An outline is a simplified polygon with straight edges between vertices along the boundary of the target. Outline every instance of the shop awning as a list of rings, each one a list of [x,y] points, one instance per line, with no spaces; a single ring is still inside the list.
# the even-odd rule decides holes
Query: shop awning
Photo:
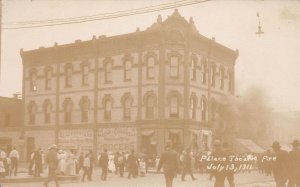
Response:
[[[265,150],[258,145],[256,143],[249,139],[236,139],[237,145],[237,150],[239,150],[240,152],[244,152],[261,153],[265,151]]]
[[[144,136],[152,136],[150,135],[154,134],[155,131],[151,129],[146,129],[148,130],[142,130],[141,134]]]
[[[281,143],[280,145],[282,150],[288,151],[288,152],[292,150],[292,145],[290,144],[285,143]]]

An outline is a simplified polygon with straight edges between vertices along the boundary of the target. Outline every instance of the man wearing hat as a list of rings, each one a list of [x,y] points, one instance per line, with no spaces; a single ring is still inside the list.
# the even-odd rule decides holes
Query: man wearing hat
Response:
[[[160,171],[163,166],[164,175],[166,184],[166,187],[172,187],[174,177],[177,175],[178,166],[178,162],[179,162],[177,153],[173,150],[171,148],[172,146],[170,141],[168,141],[166,147],[165,145],[165,150],[166,151],[162,152],[160,160],[158,165],[158,169],[156,170]]]
[[[224,187],[224,183],[226,176],[225,170],[219,171],[221,170],[216,169],[214,170],[210,170],[211,174],[210,178],[215,177],[215,180],[214,187]],[[217,158],[224,158],[226,156],[223,151],[222,148],[221,141],[217,139],[215,141],[214,139],[213,146],[214,150],[212,152],[212,157]],[[217,161],[213,161],[212,164],[213,165],[217,167],[219,165],[224,165],[224,162]]]
[[[52,180],[54,180],[56,184],[57,187],[59,186],[57,177],[56,176],[56,170],[58,166],[58,162],[57,151],[58,149],[56,145],[54,143],[52,146],[48,148],[49,150],[49,151],[46,157],[46,161],[48,165],[48,177],[44,184],[47,187],[49,182]]]
[[[274,157],[275,155],[276,159],[273,164],[273,175],[276,183],[276,187],[286,187],[286,183],[288,178],[289,158],[289,155],[287,151],[282,150],[280,145],[279,142],[275,141],[272,145],[272,148],[274,152]]]
[[[300,187],[300,150],[299,148],[300,144],[299,140],[295,140],[291,143],[293,147],[292,149],[293,150],[289,152],[290,167],[289,174],[289,180],[288,187]]]

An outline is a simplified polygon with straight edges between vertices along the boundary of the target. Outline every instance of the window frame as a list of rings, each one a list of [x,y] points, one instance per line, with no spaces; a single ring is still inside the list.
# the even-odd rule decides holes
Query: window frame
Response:
[[[88,86],[89,84],[89,65],[87,64],[82,64],[81,69],[81,80],[82,86]]]
[[[173,55],[171,56],[170,57],[170,78],[178,79],[179,77],[179,63],[180,59],[179,56]],[[173,59],[175,58],[178,60],[174,62],[178,63],[174,65],[172,59]],[[174,73],[176,74],[173,74]]]
[[[169,115],[170,118],[178,118],[179,116],[179,100],[178,96],[174,95],[173,94],[170,98]],[[173,101],[176,101],[174,104]]]
[[[112,75],[113,63],[110,61],[105,63],[104,72],[104,77],[105,83],[111,83],[112,81]],[[107,68],[110,67],[110,69]]]
[[[148,80],[156,78],[155,77],[155,57],[153,56],[151,56],[147,58],[147,78]],[[151,61],[149,60],[151,59],[154,61]],[[150,64],[150,62],[154,63],[152,64]],[[150,72],[152,72],[152,76],[151,74]]]
[[[65,88],[71,88],[73,84],[72,85],[73,81],[73,67],[70,65],[66,65],[65,68]]]

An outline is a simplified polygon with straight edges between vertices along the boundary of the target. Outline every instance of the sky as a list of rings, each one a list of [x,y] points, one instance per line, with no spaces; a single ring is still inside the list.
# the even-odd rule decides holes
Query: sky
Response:
[[[300,110],[300,1],[282,1],[276,0],[264,1],[258,0],[254,1],[220,0],[206,2],[178,8],[180,14],[187,19],[192,17],[199,33],[209,38],[215,37],[216,41],[234,50],[239,49],[239,57],[237,58],[235,70],[236,74],[236,95],[242,97],[245,92],[253,87],[260,87],[265,91],[270,101],[270,106],[277,111]],[[159,13],[164,20],[175,10],[171,9],[107,20],[102,20],[77,24],[37,28],[11,30],[2,29],[1,72],[0,95],[10,97],[14,93],[22,91],[22,63],[19,49],[28,50],[36,49],[42,46],[51,47],[56,42],[60,44],[72,43],[76,40],[89,40],[94,36],[106,35],[111,36],[135,32],[137,27],[144,30],[157,20]],[[157,0],[114,0],[97,0],[2,0],[3,7],[2,14],[2,27],[7,27],[6,22],[22,21],[56,19],[83,16],[127,10],[176,1],[172,0],[161,1]],[[257,12],[259,12],[262,29],[264,33],[260,36],[256,34],[258,27],[258,21]]]

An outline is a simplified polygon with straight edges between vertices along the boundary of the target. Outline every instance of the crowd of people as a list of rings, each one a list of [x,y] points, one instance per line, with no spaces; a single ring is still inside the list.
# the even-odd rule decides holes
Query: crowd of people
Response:
[[[278,187],[285,187],[287,183],[289,187],[300,187],[300,143],[297,139],[291,143],[293,149],[289,152],[282,150],[279,142],[274,142],[271,149],[263,153],[248,153],[238,154],[232,151],[228,143],[215,140],[213,143],[213,150],[204,152],[195,153],[189,149],[183,150],[180,154],[172,149],[171,143],[168,142],[163,153],[159,155],[153,155],[150,157],[145,154],[137,153],[133,150],[130,152],[111,152],[105,148],[95,159],[92,150],[78,153],[74,150],[67,151],[58,149],[57,145],[53,145],[45,152],[40,148],[32,152],[28,170],[29,175],[40,177],[44,170],[48,170],[48,177],[45,186],[52,180],[58,185],[57,175],[80,176],[81,182],[91,181],[94,168],[95,165],[101,167],[101,180],[106,181],[109,172],[129,179],[145,176],[150,167],[154,171],[160,171],[162,167],[166,181],[166,187],[172,186],[172,180],[177,175],[181,175],[181,180],[186,181],[186,175],[191,176],[191,180],[197,180],[193,173],[197,172],[203,174],[207,174],[210,180],[215,180],[214,187],[223,187],[226,179],[231,187],[235,187],[234,176],[237,172],[245,172],[249,173],[253,170],[258,170],[259,173],[269,176],[273,176]],[[0,177],[9,176],[18,174],[18,166],[19,154],[15,146],[11,151],[7,152],[0,150]],[[213,165],[225,168],[224,170],[214,169]],[[231,162],[228,158],[233,155]],[[227,158],[223,160],[215,158]]]

